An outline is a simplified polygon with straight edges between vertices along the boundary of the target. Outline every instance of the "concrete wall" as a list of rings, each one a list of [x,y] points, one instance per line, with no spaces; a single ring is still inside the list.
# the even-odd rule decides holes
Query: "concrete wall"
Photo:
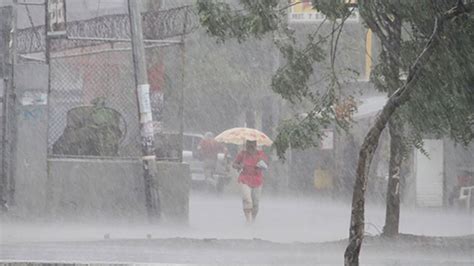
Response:
[[[191,175],[189,165],[185,164],[169,162],[158,162],[157,164],[158,180],[161,206],[162,210],[163,220],[167,222],[187,223],[189,218],[189,192],[191,184]]]
[[[87,159],[48,159],[49,174],[48,179],[48,188],[47,212],[51,217],[60,218],[67,218],[104,219],[108,218],[143,219],[145,213],[143,190],[143,181],[141,175],[141,167],[138,161],[101,160]]]
[[[17,96],[16,113],[16,118],[17,134],[16,139],[11,140],[16,150],[13,167],[14,167],[14,179],[10,183],[10,187],[15,189],[14,198],[15,204],[10,203],[8,204],[18,206],[21,215],[39,216],[45,208],[46,190],[45,191],[47,177],[46,172],[46,165],[47,151],[46,147],[47,139],[47,125],[48,127],[46,98],[48,77],[48,69],[45,64],[32,64],[20,64],[15,67],[15,91]]]
[[[52,158],[47,161],[49,169],[47,211],[48,215],[54,219],[98,221],[102,221],[111,219],[130,222],[137,221],[144,221],[146,217],[144,190],[142,168],[141,162],[137,160],[97,159],[74,159]],[[188,222],[190,174],[189,165],[169,162],[158,162],[158,175],[155,183],[159,184],[160,199],[162,208],[163,220],[182,223]]]

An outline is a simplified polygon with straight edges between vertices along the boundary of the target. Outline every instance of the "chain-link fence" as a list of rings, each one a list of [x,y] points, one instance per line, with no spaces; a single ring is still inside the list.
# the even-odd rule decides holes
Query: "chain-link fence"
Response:
[[[130,51],[111,49],[106,45],[97,45],[78,52],[69,49],[58,54],[52,54],[50,61],[51,80],[49,100],[49,132],[48,141],[50,153],[55,154],[67,153],[74,156],[74,151],[63,146],[74,145],[85,145],[86,140],[93,141],[93,136],[88,136],[81,134],[76,137],[65,132],[66,126],[75,127],[76,131],[85,126],[81,122],[67,121],[69,112],[70,121],[74,111],[83,108],[101,105],[111,108],[119,112],[121,117],[118,136],[121,147],[133,142],[137,135],[134,129],[138,128],[136,105],[134,98],[134,86]],[[76,147],[83,150],[78,155],[86,155],[91,152],[85,147]],[[131,152],[125,152],[131,155],[136,155]]]
[[[140,134],[137,101],[131,47],[129,40],[128,16],[119,14],[68,24],[68,38],[50,39],[50,73],[48,150],[50,155],[61,156],[105,156],[136,157],[141,154]],[[188,30],[193,27],[188,15],[193,13],[189,6],[166,11],[144,13],[144,35],[146,39],[146,56],[152,110],[156,131],[161,134],[157,146],[177,142],[182,116],[180,109],[182,98],[184,62],[183,58],[184,46],[179,36],[187,33],[184,23],[190,23]],[[159,157],[166,158],[179,158],[176,148],[174,153],[163,152]],[[26,40],[32,40],[38,35],[39,29],[35,29]],[[33,50],[41,46],[40,41],[28,47]],[[173,139],[162,138],[166,135],[174,135]],[[175,36],[173,40],[161,40]]]
[[[67,36],[53,39],[47,42],[44,22],[45,8],[44,3],[23,3],[0,7],[0,140],[0,212],[9,204],[14,202],[15,189],[18,110],[19,99],[13,79],[13,70],[15,66],[29,62],[44,62],[49,49],[50,83],[48,93],[48,156],[86,156],[139,157],[141,153],[141,145],[136,90],[130,40],[130,22],[125,8],[121,14],[97,16],[92,18],[90,10],[69,10],[80,13],[75,20],[67,23]],[[148,69],[152,110],[157,132],[179,132],[182,116],[179,111],[183,86],[183,72],[184,68],[182,35],[187,34],[198,27],[196,15],[191,7],[186,6],[169,10],[153,10],[142,13]],[[160,138],[157,147],[164,143],[168,143],[168,139]],[[171,155],[164,153],[159,157],[178,157],[176,153]]]
[[[138,111],[130,43],[99,43],[99,44],[79,49],[69,49],[53,53],[50,60],[51,70],[51,83],[49,99],[49,137],[48,141],[50,154],[61,155],[107,155],[129,157],[135,157],[141,153]],[[150,88],[150,94],[154,119],[157,131],[178,132],[180,123],[179,113],[180,93],[182,86],[182,73],[183,69],[181,57],[182,50],[180,45],[162,47],[152,45],[146,48],[146,55]],[[111,109],[116,113],[116,121],[100,121],[102,115],[95,111]],[[98,149],[98,145],[110,146],[106,142],[118,142],[118,149],[112,152]],[[116,123],[116,127],[109,127],[110,123]],[[68,127],[75,128],[72,132],[68,131]],[[89,113],[80,110],[91,109]],[[98,127],[107,127],[105,131]],[[98,115],[94,117],[90,112]],[[89,126],[89,130],[82,129]]]

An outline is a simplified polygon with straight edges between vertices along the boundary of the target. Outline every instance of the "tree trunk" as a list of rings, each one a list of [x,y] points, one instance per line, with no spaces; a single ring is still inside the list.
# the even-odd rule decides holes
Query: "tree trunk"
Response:
[[[403,159],[403,145],[402,141],[403,135],[403,123],[395,114],[389,122],[390,142],[390,150],[389,177],[386,198],[386,209],[385,224],[382,235],[391,237],[399,234],[400,203],[400,179],[401,167]]]
[[[403,129],[404,123],[397,115],[393,115],[389,122],[390,144],[389,176],[386,197],[386,208],[385,225],[383,231],[383,235],[388,236],[394,236],[398,235],[399,231],[400,205],[400,171],[403,158],[403,145],[402,141],[403,135]],[[393,93],[400,87],[400,78],[399,80],[401,63],[401,26],[402,22],[400,16],[395,16],[393,22],[387,21],[392,27],[387,39],[390,43],[392,49],[385,51],[388,55],[388,63],[387,73],[383,73],[386,78],[390,96]]]
[[[390,154],[389,177],[387,191],[387,195],[385,224],[382,235],[392,237],[399,234],[400,202],[400,182],[404,148],[403,145],[402,140],[404,132],[403,123],[397,116],[393,116],[389,123],[389,127],[391,140]],[[399,73],[399,65],[400,51],[399,49],[393,49],[390,51],[393,62],[390,65],[391,76],[388,80],[390,89],[399,87],[399,81],[398,77]],[[396,18],[395,19],[393,24],[392,39],[388,38],[388,40],[392,43],[391,47],[400,48],[401,36],[401,20]],[[464,7],[459,0],[457,6],[445,13],[445,19],[459,15],[459,12],[472,12],[473,3],[469,3],[469,7]],[[395,76],[397,77],[395,81]]]
[[[359,255],[364,234],[365,193],[367,186],[369,168],[379,141],[380,136],[385,126],[393,112],[396,110],[397,106],[393,100],[389,100],[382,112],[377,119],[375,125],[370,130],[363,142],[359,155],[359,159],[356,172],[356,179],[353,192],[351,216],[350,231],[349,244],[346,249],[345,254],[345,265],[349,266],[358,265],[359,263]]]
[[[359,255],[364,235],[365,192],[367,185],[368,174],[372,160],[382,132],[392,115],[398,107],[406,102],[414,86],[416,80],[422,67],[430,57],[436,44],[436,39],[439,33],[439,27],[438,23],[443,23],[445,20],[463,13],[464,11],[459,6],[449,11],[440,19],[436,19],[434,29],[432,34],[424,49],[414,62],[410,70],[405,84],[392,94],[371,128],[365,138],[360,151],[353,194],[351,216],[349,242],[344,255],[344,261],[346,266],[359,266]]]

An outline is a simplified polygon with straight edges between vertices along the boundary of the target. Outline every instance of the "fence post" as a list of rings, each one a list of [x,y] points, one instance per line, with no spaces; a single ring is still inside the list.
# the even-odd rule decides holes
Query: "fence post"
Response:
[[[181,65],[182,69],[181,76],[181,85],[178,115],[180,120],[179,131],[179,152],[178,154],[179,162],[183,163],[183,143],[184,135],[183,137],[184,131],[184,98],[186,86],[185,83],[185,73],[186,61],[185,38],[187,27],[188,14],[188,10],[186,8],[183,26],[183,31],[181,37],[180,49],[181,59]]]

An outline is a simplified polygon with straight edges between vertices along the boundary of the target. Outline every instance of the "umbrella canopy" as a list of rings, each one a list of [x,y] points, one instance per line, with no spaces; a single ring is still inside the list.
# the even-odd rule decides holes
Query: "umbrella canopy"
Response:
[[[249,128],[234,128],[226,130],[214,138],[216,141],[220,142],[233,144],[242,145],[246,140],[257,141],[257,145],[262,146],[271,146],[273,142],[270,138],[263,133],[255,129]]]

